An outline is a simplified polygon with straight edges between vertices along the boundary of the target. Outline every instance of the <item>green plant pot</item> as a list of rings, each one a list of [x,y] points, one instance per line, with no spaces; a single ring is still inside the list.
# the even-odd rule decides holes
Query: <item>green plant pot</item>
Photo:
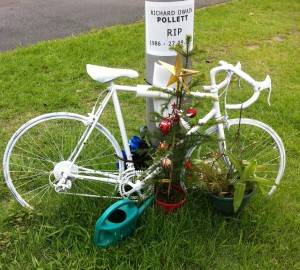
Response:
[[[237,214],[234,212],[233,199],[233,198],[220,197],[214,194],[209,192],[209,194],[208,192],[209,198],[213,205],[215,209],[216,209],[220,212],[225,215],[232,215]],[[237,212],[237,213],[242,211],[250,199],[255,193],[255,187],[249,194],[245,195],[239,208]]]

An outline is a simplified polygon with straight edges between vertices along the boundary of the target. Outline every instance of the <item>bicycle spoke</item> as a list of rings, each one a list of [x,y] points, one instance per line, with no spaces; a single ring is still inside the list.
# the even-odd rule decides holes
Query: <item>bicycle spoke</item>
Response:
[[[275,180],[277,184],[279,183],[284,171],[285,163],[285,154],[284,147],[278,135],[269,127],[259,121],[248,119],[233,119],[228,122],[229,124],[229,128],[224,130],[226,143],[229,150],[238,157],[245,162],[248,162],[255,159],[262,170],[257,170],[255,175]],[[217,138],[217,126],[212,126],[205,134],[211,137],[210,142],[194,146],[188,153],[187,158],[202,158],[207,156],[211,153],[222,153],[224,150],[219,150],[216,142],[218,142],[219,138]],[[270,195],[275,190],[274,187],[270,187]]]
[[[34,206],[40,203],[46,205],[52,203],[58,198],[52,194],[58,194],[54,189],[61,179],[60,170],[65,167],[73,166],[67,159],[74,150],[86,129],[87,118],[76,114],[55,113],[42,116],[36,118],[36,121],[30,121],[19,130],[9,143],[5,153],[4,161],[5,167],[5,177],[11,191],[20,204],[24,206]],[[119,170],[116,165],[120,161],[116,158],[115,153],[121,157],[122,153],[116,141],[106,129],[100,125],[96,125],[96,127],[77,159],[74,169],[75,175],[80,167],[88,169],[89,173],[81,172],[88,176],[100,177],[99,172],[108,172],[112,175],[118,175],[124,168],[121,163]],[[68,190],[58,187],[57,191],[62,194],[70,194],[83,196],[102,197],[115,196],[117,182],[115,176],[112,181],[116,184],[106,183],[103,177],[103,182],[89,179],[75,179],[71,177],[69,180],[71,185]]]

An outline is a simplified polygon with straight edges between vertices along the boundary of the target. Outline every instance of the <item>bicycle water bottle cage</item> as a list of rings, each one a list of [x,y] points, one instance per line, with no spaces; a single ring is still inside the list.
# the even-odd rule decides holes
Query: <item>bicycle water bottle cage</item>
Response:
[[[87,72],[94,80],[98,82],[103,83],[109,82],[120,77],[137,78],[139,75],[136,71],[128,69],[122,69],[110,68],[88,64],[86,66]]]

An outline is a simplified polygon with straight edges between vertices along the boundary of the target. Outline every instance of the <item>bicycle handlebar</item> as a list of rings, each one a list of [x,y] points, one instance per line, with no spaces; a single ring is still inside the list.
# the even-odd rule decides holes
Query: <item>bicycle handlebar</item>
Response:
[[[211,85],[202,87],[203,90],[208,91],[216,91],[220,89],[229,84],[232,76],[234,74],[241,78],[245,81],[252,86],[254,93],[248,100],[240,104],[226,104],[226,109],[234,109],[247,108],[257,100],[259,96],[261,91],[268,88],[270,92],[269,93],[268,102],[270,105],[271,83],[271,79],[268,75],[265,80],[261,82],[255,81],[253,78],[243,71],[242,71],[240,62],[235,66],[224,61],[219,61],[220,66],[213,68],[210,72],[211,81]],[[227,72],[228,75],[226,76],[225,80],[218,84],[216,84],[216,75],[220,72]]]
[[[229,72],[229,70],[223,70],[223,68],[222,67],[229,64],[226,62],[221,60],[219,63],[221,66],[213,68],[210,72],[211,81],[212,85],[208,86],[203,86],[202,89],[206,91],[211,91],[215,89],[220,89],[227,85],[230,81],[231,80],[232,72]],[[222,71],[227,71],[227,75],[224,81],[223,81],[217,85],[216,86],[216,81],[215,77],[217,73],[221,72]],[[241,69],[241,65],[239,61],[235,67],[238,69]]]
[[[268,75],[265,80],[260,82],[254,80],[253,78],[243,71],[242,71],[240,62],[235,66],[224,61],[219,61],[220,66],[213,68],[210,72],[211,82],[211,86],[203,86],[202,89],[206,91],[210,91],[212,93],[216,92],[230,83],[232,75],[235,74],[244,80],[252,86],[254,92],[252,96],[246,101],[240,104],[226,104],[225,107],[227,109],[237,109],[246,108],[253,104],[257,100],[259,96],[261,91],[265,89],[269,89],[268,102],[270,106],[271,83],[271,79]],[[149,91],[150,86],[145,86],[139,85],[136,89],[134,86],[132,91],[136,91],[138,97],[159,98],[163,98],[167,99],[171,96],[169,94],[157,91]],[[226,78],[220,83],[216,85],[216,75],[220,72],[226,72],[227,74]],[[208,94],[196,92],[191,92],[192,95],[202,97],[209,96],[210,98],[212,94]],[[130,90],[128,87],[118,86],[118,89]]]

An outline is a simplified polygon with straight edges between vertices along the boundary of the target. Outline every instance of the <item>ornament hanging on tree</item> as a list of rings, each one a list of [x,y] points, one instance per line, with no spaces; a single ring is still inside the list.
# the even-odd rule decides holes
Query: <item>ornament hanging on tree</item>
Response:
[[[170,118],[172,125],[175,125],[179,123],[179,117],[178,113],[173,113],[175,114],[172,114]]]
[[[186,115],[190,118],[192,118],[196,116],[197,114],[197,110],[194,108],[193,107],[189,108],[186,112]]]
[[[167,134],[170,130],[172,127],[172,122],[169,120],[171,119],[165,118],[164,119],[160,121],[159,126],[160,131],[164,134]]]
[[[177,104],[174,102],[172,105],[172,112],[173,113],[169,114],[169,118],[172,124],[172,126],[178,124],[179,122],[179,115],[177,109]]]
[[[184,69],[182,64],[181,55],[182,54],[178,53],[175,61],[175,65],[174,66],[164,62],[160,61],[158,62],[167,69],[171,74],[171,76],[167,84],[167,87],[171,85],[176,82],[178,84],[176,85],[182,84],[187,92],[189,93],[190,91],[186,78],[192,76],[197,73],[199,72],[197,71],[186,69]],[[177,86],[176,92],[181,91]]]
[[[161,161],[162,167],[165,169],[170,168],[172,164],[172,163],[171,159],[167,158],[163,158]]]
[[[160,142],[159,147],[161,149],[169,149],[170,146],[168,142],[164,141],[162,142]]]

